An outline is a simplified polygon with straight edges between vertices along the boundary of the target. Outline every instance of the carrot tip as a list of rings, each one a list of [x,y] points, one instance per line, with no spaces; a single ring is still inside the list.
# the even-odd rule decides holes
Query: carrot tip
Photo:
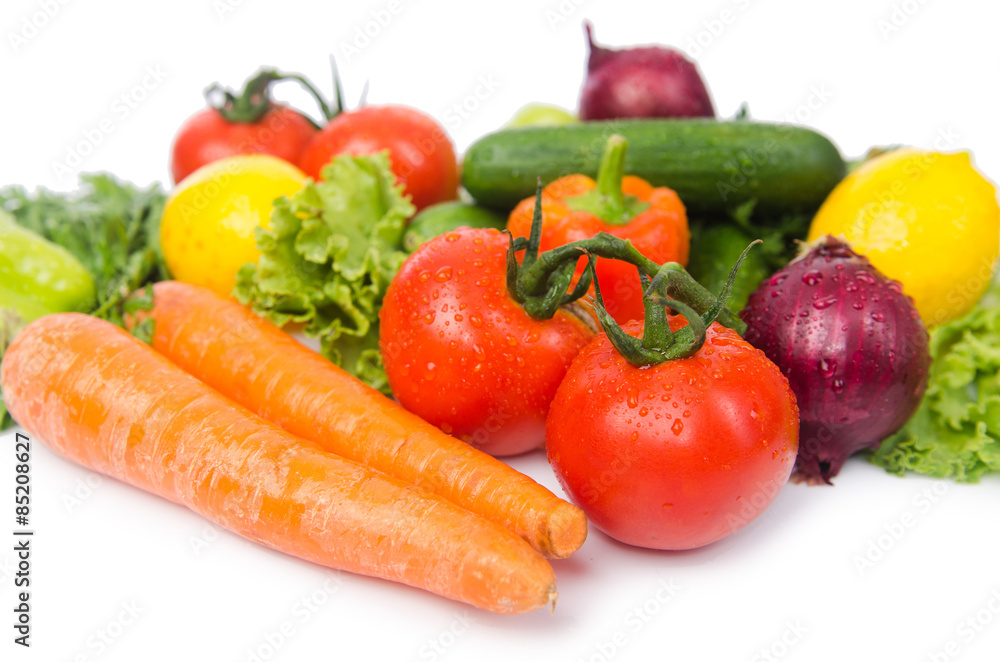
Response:
[[[548,532],[549,544],[545,554],[551,558],[566,558],[581,547],[587,536],[587,521],[583,511],[568,502],[562,502],[552,510],[548,519]]]

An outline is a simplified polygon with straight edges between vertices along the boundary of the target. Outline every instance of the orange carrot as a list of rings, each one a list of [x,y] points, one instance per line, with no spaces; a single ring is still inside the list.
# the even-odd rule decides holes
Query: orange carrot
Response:
[[[160,354],[108,323],[89,316],[69,313],[45,316],[26,327],[7,350],[0,371],[0,385],[13,418],[62,455],[85,466],[178,503],[251,540],[330,567],[400,582],[499,613],[525,613],[554,601],[554,574],[548,562],[525,542],[501,526],[465,510],[432,493],[330,453],[259,418],[175,366]]]
[[[202,288],[178,282],[160,282],[154,286],[155,349],[188,372],[264,418],[273,421],[291,433],[318,443],[323,448],[434,492],[467,509],[508,527],[547,557],[565,558],[581,546],[588,530],[583,512],[508,465],[446,434],[353,377],[246,308]]]

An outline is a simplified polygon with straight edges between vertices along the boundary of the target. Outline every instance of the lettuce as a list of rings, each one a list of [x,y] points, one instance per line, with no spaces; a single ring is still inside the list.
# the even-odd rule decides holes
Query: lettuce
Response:
[[[293,196],[276,201],[268,229],[257,228],[256,240],[261,256],[257,264],[245,264],[238,273],[234,295],[260,315],[280,326],[290,323],[304,324],[304,334],[320,340],[321,354],[371,386],[388,393],[388,385],[378,348],[378,315],[387,286],[406,257],[401,245],[406,221],[416,211],[391,172],[387,152],[374,155],[337,157],[323,169],[324,181],[311,182]]]
[[[1000,281],[994,281],[991,288],[972,312],[932,331],[930,349],[933,360],[926,394],[916,413],[900,431],[884,441],[870,457],[871,461],[892,473],[902,474],[907,471],[964,482],[977,482],[984,473],[1000,471]]]

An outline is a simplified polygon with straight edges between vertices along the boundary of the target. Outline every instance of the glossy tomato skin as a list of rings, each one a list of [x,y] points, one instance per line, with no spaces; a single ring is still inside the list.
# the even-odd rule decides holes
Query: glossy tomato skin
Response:
[[[380,347],[391,389],[402,406],[445,431],[495,456],[509,456],[535,449],[544,442],[546,413],[559,384],[575,355],[594,334],[577,318],[561,310],[550,320],[534,320],[508,295],[505,282],[507,236],[495,229],[461,229],[433,239],[411,254],[389,286],[380,315]]]
[[[303,150],[318,130],[306,117],[287,107],[276,104],[254,123],[239,123],[227,121],[215,108],[206,108],[188,119],[178,132],[173,145],[171,161],[171,173],[176,184],[202,166],[226,157],[241,154],[263,153],[275,156],[295,165]]]
[[[457,159],[453,144],[441,125],[428,115],[411,108],[396,105],[364,106],[357,110],[342,113],[329,122],[308,144],[299,159],[299,167],[308,175],[319,181],[322,168],[337,154],[348,153],[354,155],[367,154],[389,149],[392,170],[404,187],[418,211],[432,204],[457,198],[459,181]]]
[[[631,367],[615,350],[602,332],[579,353],[559,388],[548,415],[546,444],[549,460],[566,491],[599,530],[626,544],[662,550],[682,550],[700,547],[720,539],[749,523],[768,507],[792,473],[798,446],[798,413],[793,393],[778,368],[731,330],[712,323],[705,344],[694,357],[644,368]],[[632,322],[623,328],[632,335],[641,335],[642,322]],[[686,323],[675,317],[670,326],[677,328]]]

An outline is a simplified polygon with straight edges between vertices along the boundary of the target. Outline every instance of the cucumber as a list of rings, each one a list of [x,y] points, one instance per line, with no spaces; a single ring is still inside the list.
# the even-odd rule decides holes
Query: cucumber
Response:
[[[529,127],[504,130],[485,136],[471,146],[464,157],[462,178],[465,189],[482,205],[504,210],[512,209],[520,200],[534,195],[538,176],[545,183],[574,172],[595,176],[607,137],[617,132],[629,141],[625,172],[644,178],[654,185],[674,188],[691,214],[724,215],[746,201],[756,199],[755,214],[772,215],[786,212],[813,213],[845,173],[846,166],[837,148],[825,137],[811,129],[785,124],[771,124],[743,120],[722,122],[710,119],[648,119],[592,122],[553,127]]]
[[[461,201],[448,201],[435,204],[425,208],[411,220],[403,237],[403,248],[407,253],[411,253],[424,243],[435,237],[460,227],[505,229],[506,217],[492,210]]]

